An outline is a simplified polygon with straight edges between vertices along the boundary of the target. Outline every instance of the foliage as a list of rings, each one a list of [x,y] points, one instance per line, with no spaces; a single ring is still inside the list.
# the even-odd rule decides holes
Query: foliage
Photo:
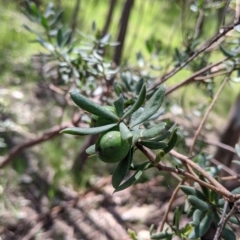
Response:
[[[123,43],[111,42],[111,34],[104,34],[96,27],[96,23],[92,22],[92,34],[88,35],[71,27],[63,21],[63,11],[56,8],[53,3],[49,3],[45,9],[39,8],[34,2],[26,1],[23,11],[32,24],[25,24],[25,28],[34,36],[33,42],[39,44],[42,48],[41,58],[45,64],[52,64],[54,71],[47,74],[49,83],[62,97],[57,96],[55,104],[61,109],[62,113],[58,120],[57,127],[44,134],[34,142],[26,143],[27,147],[35,145],[57,136],[59,132],[76,136],[97,136],[95,143],[83,149],[91,157],[98,156],[103,162],[111,164],[112,172],[112,185],[115,192],[123,191],[138,182],[143,175],[150,169],[160,170],[160,174],[168,174],[180,181],[169,202],[169,207],[160,227],[156,232],[154,226],[150,226],[149,233],[151,239],[172,239],[177,236],[181,239],[198,239],[204,236],[213,224],[219,232],[215,235],[224,239],[236,239],[232,224],[239,225],[239,221],[232,211],[236,208],[236,203],[240,198],[239,187],[231,192],[223,186],[219,173],[221,169],[208,164],[212,157],[208,155],[204,145],[195,143],[200,134],[208,115],[219,96],[221,87],[227,82],[233,81],[238,82],[239,74],[239,42],[238,37],[233,35],[231,39],[223,40],[217,47],[213,45],[231,31],[239,26],[240,21],[237,20],[207,41],[203,42],[202,34],[197,32],[189,34],[192,25],[186,26],[186,37],[182,46],[176,47],[170,57],[170,70],[162,60],[170,55],[160,40],[153,35],[148,37],[145,42],[145,50],[138,51],[136,55],[137,66],[126,65],[118,66],[111,60],[111,56],[106,54],[107,48],[112,48]],[[172,92],[192,82],[197,82],[196,86],[209,96],[210,105],[205,113],[206,106],[202,107],[197,113],[203,117],[195,134],[188,158],[186,151],[185,137],[190,131],[186,133],[170,118],[160,118],[165,114],[170,113],[173,106],[173,100],[167,97]],[[225,6],[223,2],[216,5],[215,1],[205,1],[200,0],[191,2],[190,6],[186,6],[197,20],[211,15],[214,9],[222,10]],[[172,204],[179,189],[185,196],[185,204],[175,208],[172,221],[166,220]],[[177,75],[183,69],[189,72],[191,76],[169,87],[167,80]],[[67,171],[62,169],[58,162],[53,161],[60,178]],[[224,80],[216,95],[216,81],[219,76],[225,76]],[[212,65],[211,61],[217,56],[223,56],[222,60]],[[138,239],[137,233],[129,230],[128,234],[133,239]],[[183,217],[188,218],[188,223],[184,227],[180,224]],[[49,190],[49,196],[54,199],[55,181],[53,188]],[[4,139],[0,137],[0,149],[6,146]],[[219,51],[213,56],[211,47]],[[67,125],[61,121],[65,119],[71,120]],[[196,30],[203,32],[201,26],[196,26]],[[239,157],[239,146],[236,144],[236,152]],[[140,151],[143,154],[140,160],[137,155]],[[50,76],[57,72],[53,81]],[[239,165],[239,159],[232,162]],[[183,151],[185,156],[175,150]],[[58,156],[64,153],[62,148]],[[143,53],[148,52],[148,59]],[[11,160],[7,159],[2,166]],[[238,74],[234,79],[233,73]],[[169,224],[164,228],[167,221]],[[1,112],[5,111],[3,106]]]

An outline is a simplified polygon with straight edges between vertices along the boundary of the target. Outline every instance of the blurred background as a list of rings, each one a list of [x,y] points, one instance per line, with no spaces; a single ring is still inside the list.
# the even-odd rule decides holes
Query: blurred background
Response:
[[[148,229],[151,224],[158,225],[165,210],[169,199],[177,183],[166,174],[159,174],[155,169],[146,172],[138,184],[124,191],[114,194],[111,184],[111,174],[115,166],[105,164],[94,157],[88,158],[84,150],[97,139],[90,137],[76,137],[59,134],[60,129],[81,122],[82,126],[89,126],[89,119],[87,115],[81,114],[71,101],[68,92],[74,87],[80,88],[86,95],[96,98],[103,91],[101,87],[102,78],[106,78],[110,84],[113,79],[117,82],[130,76],[133,82],[142,79],[153,82],[189,58],[194,51],[217,33],[221,27],[233,23],[235,12],[235,1],[231,1],[226,9],[225,1],[195,0],[182,1],[172,0],[167,1],[161,0],[136,1],[132,0],[58,0],[54,1],[34,0],[30,5],[21,0],[0,0],[0,194],[0,235],[5,239],[131,239],[126,229],[133,229],[143,239],[148,239]],[[221,82],[222,77],[216,76],[178,90],[166,98],[161,117],[179,125],[180,129],[177,149],[184,153],[188,153],[189,142],[217,88]],[[239,71],[235,71],[218,101],[197,144],[198,149],[204,149],[203,158],[218,151],[219,137],[231,120],[237,122],[228,113],[236,101],[239,91]],[[214,46],[168,80],[166,86],[174,86],[208,64],[219,61],[227,56],[227,47],[221,50]],[[231,143],[224,141],[234,149],[239,137],[239,130],[235,130],[229,136],[235,140]],[[106,69],[105,75],[92,67],[91,61]],[[183,201],[183,195],[179,194],[173,208]],[[232,36],[233,44],[239,44],[238,36]],[[81,54],[81,58],[71,58],[70,53]],[[233,152],[226,164],[229,168],[233,158]],[[104,50],[100,56],[95,52],[96,48]],[[143,156],[139,153],[135,156],[142,161]],[[106,103],[109,99],[101,99],[101,103]],[[220,152],[218,160],[225,153]]]

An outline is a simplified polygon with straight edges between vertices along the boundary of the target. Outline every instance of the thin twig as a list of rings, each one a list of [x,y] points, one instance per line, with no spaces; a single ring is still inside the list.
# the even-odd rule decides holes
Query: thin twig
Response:
[[[150,86],[149,90],[151,90],[153,89],[160,84],[161,84],[166,81],[171,77],[173,76],[182,69],[189,63],[199,55],[210,47],[213,43],[217,42],[220,38],[224,36],[236,26],[239,25],[240,21],[240,19],[233,24],[233,25],[226,27],[224,27],[223,31],[217,34],[203,45],[203,47],[202,47],[198,50],[190,57],[178,67],[172,70],[159,79],[158,78],[152,86]]]
[[[177,186],[172,194],[172,195],[169,201],[167,208],[167,210],[166,210],[162,219],[162,221],[159,227],[159,230],[160,232],[163,231],[164,225],[167,220],[168,215],[169,213],[174,200],[175,200],[175,198],[179,190],[181,185],[184,183],[185,179],[182,179],[180,183]]]
[[[203,68],[196,72],[192,75],[186,79],[179,83],[173,86],[168,88],[166,92],[166,96],[167,95],[181,87],[182,87],[189,84],[193,81],[195,80],[195,78],[204,73],[208,71],[212,68],[217,66],[226,61],[229,58],[225,58],[215,63],[209,65]]]
[[[214,237],[214,240],[219,240],[221,236],[222,229],[224,224],[224,220],[226,213],[228,205],[228,201],[225,200],[225,201],[222,214],[220,221],[219,221],[217,230]]]
[[[200,133],[212,109],[220,95],[220,94],[222,91],[225,85],[229,79],[230,74],[231,76],[232,70],[225,78],[222,83],[213,99],[206,112],[196,132],[194,136],[192,145],[191,146],[189,155],[192,156],[192,154],[196,140]]]
[[[237,199],[240,199],[240,194],[233,195],[223,186],[216,180],[212,177],[199,166],[195,163],[193,162],[185,156],[173,150],[171,150],[170,154],[179,159],[182,163],[186,163],[190,165],[191,167],[195,169],[209,181],[210,183],[203,181],[197,177],[186,171],[182,169],[165,166],[159,163],[156,166],[155,161],[155,154],[153,153],[148,149],[140,145],[138,145],[139,150],[141,150],[145,156],[147,156],[150,161],[154,164],[159,171],[164,171],[181,175],[198,183],[201,185],[206,187],[223,196],[230,202],[232,202]]]
[[[60,125],[55,126],[47,130],[41,135],[33,139],[28,140],[23,143],[20,144],[13,147],[5,157],[1,158],[0,165],[0,169],[4,167],[6,165],[11,162],[11,160],[24,150],[27,148],[34,146],[43,142],[51,139],[54,137],[58,136],[60,131],[64,129],[73,125],[72,122],[67,122],[69,123],[64,123]],[[76,124],[79,122],[79,119],[78,119],[73,122]]]
[[[195,163],[191,160],[185,156],[179,153],[174,150],[171,150],[170,153],[173,156],[183,162],[186,162],[196,170],[202,175],[212,184],[221,192],[224,193],[223,195],[228,197],[232,199],[230,200],[233,201],[232,196],[232,194],[223,186],[214,178],[211,176],[203,169],[197,164]]]

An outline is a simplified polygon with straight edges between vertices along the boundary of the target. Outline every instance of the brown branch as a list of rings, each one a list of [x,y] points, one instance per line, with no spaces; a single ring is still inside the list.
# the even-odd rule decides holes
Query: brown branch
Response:
[[[232,72],[232,70],[225,78],[222,83],[214,97],[205,114],[196,132],[194,136],[192,145],[191,146],[189,155],[192,156],[192,154],[194,147],[196,141],[206,121],[212,109],[220,95],[225,85],[229,79],[230,76]]]
[[[166,92],[166,96],[167,95],[181,87],[182,87],[189,84],[193,81],[195,80],[195,78],[204,73],[212,68],[217,66],[219,65],[228,59],[229,58],[225,58],[217,62],[207,66],[194,73],[194,74],[189,77],[181,82],[173,86],[168,88]]]
[[[236,152],[235,148],[226,144],[220,142],[207,139],[202,139],[204,140],[200,140],[208,144],[218,147],[231,152],[235,154],[236,154]]]
[[[184,62],[178,67],[173,69],[169,72],[160,78],[155,81],[155,83],[147,90],[151,90],[158,86],[160,84],[161,84],[166,81],[177,73],[181,70],[189,63],[199,55],[209,48],[212,44],[216,42],[221,38],[225,36],[229,31],[233,30],[235,26],[239,25],[240,21],[240,19],[239,18],[233,25],[226,27],[221,32],[217,34],[203,45],[203,47],[202,47],[198,50]]]
[[[168,215],[169,213],[174,200],[179,190],[181,185],[184,183],[185,179],[182,179],[180,183],[178,184],[173,193],[169,201],[167,208],[167,210],[166,210],[162,219],[162,221],[159,227],[159,231],[162,232],[164,227],[164,225],[167,220]]]
[[[174,150],[171,150],[170,154],[175,157],[179,159],[182,163],[186,163],[196,170],[207,179],[210,183],[205,182],[188,172],[182,169],[165,166],[159,163],[156,166],[155,161],[155,155],[148,149],[140,145],[138,145],[139,150],[141,150],[145,156],[147,156],[150,161],[154,164],[159,171],[164,171],[172,173],[177,173],[175,174],[181,175],[198,183],[203,186],[207,187],[207,188],[212,190],[225,197],[228,201],[232,202],[237,199],[240,199],[240,194],[233,195],[223,186],[216,180],[212,177],[199,166],[185,156],[179,153]]]
[[[7,155],[2,158],[0,162],[0,169],[2,168],[11,162],[13,158],[17,156],[20,153],[27,148],[31,147],[46,141],[51,139],[59,135],[59,132],[65,128],[75,125],[79,122],[79,119],[76,120],[68,123],[64,123],[60,125],[55,126],[47,130],[41,135],[37,137],[34,139],[27,140],[24,142],[12,148]]]

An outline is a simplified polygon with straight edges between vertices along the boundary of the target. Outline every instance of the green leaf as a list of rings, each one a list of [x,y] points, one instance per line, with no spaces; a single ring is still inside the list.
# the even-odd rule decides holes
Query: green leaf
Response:
[[[122,118],[124,118],[130,115],[141,107],[145,100],[146,94],[146,84],[143,85],[138,97],[137,98],[136,102],[125,112]]]
[[[236,236],[232,229],[226,228],[225,228],[222,233],[222,238],[225,240],[236,240]]]
[[[177,126],[175,123],[169,130],[162,135],[158,137],[154,138],[154,141],[162,141],[171,136],[174,130],[175,131],[177,127]]]
[[[191,217],[196,209],[195,207],[191,206],[190,206],[187,211],[187,214],[186,215],[188,218]]]
[[[207,187],[206,187],[202,185],[200,185],[201,188],[203,193],[207,199],[209,198],[210,194],[209,190],[210,191]],[[205,182],[206,180],[202,174],[200,174],[199,177],[199,179]]]
[[[206,233],[209,228],[214,216],[215,215],[211,212],[209,213],[203,217],[201,221],[200,220],[200,224],[195,226],[193,230],[188,237],[190,239],[195,239],[201,237]]]
[[[167,147],[167,144],[164,142],[147,141],[142,140],[144,141],[140,141],[140,144],[150,149],[163,149]]]
[[[133,175],[121,185],[120,186],[116,188],[114,192],[117,192],[125,189],[129,187],[139,180],[139,179],[142,175],[144,170],[148,168],[151,164],[150,162],[146,162],[142,164],[141,164]]]
[[[173,225],[177,230],[179,230],[179,226],[180,220],[182,213],[182,207],[178,207],[180,206],[176,207],[175,212],[174,210]]]
[[[239,225],[240,225],[240,221],[235,217],[233,217],[233,216],[229,218],[229,221],[234,224]]]
[[[169,238],[173,236],[173,233],[161,232],[157,232],[159,233],[156,233],[152,235],[151,236],[151,240],[154,239],[152,240],[164,239]]]
[[[155,125],[150,128],[146,129],[139,129],[138,132],[141,139],[149,139],[154,137],[162,132],[165,128],[166,124],[165,122],[161,122],[161,123]]]
[[[102,126],[101,127],[85,128],[73,127],[67,128],[61,131],[60,133],[64,133],[74,135],[92,135],[101,133],[111,129],[118,125],[116,122],[115,124],[111,124]]]
[[[116,189],[121,183],[124,179],[126,175],[129,170],[132,160],[133,150],[131,149],[126,157],[121,161],[120,161],[118,165],[114,171],[112,177],[112,186]]]
[[[57,43],[58,47],[61,47],[63,37],[62,34],[62,29],[60,28],[57,33]]]
[[[204,212],[198,209],[196,209],[193,214],[193,221],[195,225],[198,225],[202,219],[204,215]]]
[[[41,22],[42,26],[46,29],[48,29],[48,22],[47,18],[46,18],[43,16],[41,16]]]
[[[90,155],[92,155],[96,153],[95,146],[95,144],[90,146],[86,149],[86,153]]]
[[[150,228],[149,229],[150,237],[152,235],[154,228],[154,224],[151,224]]]
[[[121,122],[119,125],[121,136],[122,139],[124,140],[131,139],[133,136],[131,132],[125,124],[124,122]]]
[[[177,142],[178,137],[177,135],[177,131],[178,129],[176,128],[173,133],[168,143],[167,142],[167,147],[163,149],[165,153],[165,154],[171,151],[175,146]]]
[[[205,212],[206,211],[210,210],[211,208],[211,206],[206,202],[202,200],[195,196],[191,195],[190,196],[189,194],[188,199],[191,205],[197,209],[198,209]]]
[[[181,184],[180,189],[187,195],[192,195],[198,197],[200,199],[205,201],[206,199],[206,197],[198,190],[193,187],[182,185]]]
[[[213,212],[209,212],[205,217],[204,216],[200,223],[199,228],[200,237],[201,237],[206,233],[210,226],[214,216]]]
[[[162,104],[162,103],[164,99],[166,89],[165,85],[163,85],[159,87],[159,88],[153,95],[150,99],[145,106],[144,111],[135,121],[130,124],[130,128],[131,128],[136,125],[145,121],[150,118],[153,114],[155,114]]]
[[[133,113],[130,119],[130,127],[131,125],[135,120],[136,122],[136,118],[137,120],[138,118],[142,113],[144,110],[143,106],[142,108],[141,106],[138,110]],[[139,126],[135,125],[132,129],[134,130],[138,129]]]
[[[90,100],[90,99],[82,95],[79,91],[75,90],[74,90],[70,92],[70,94],[72,99],[79,107],[88,112],[101,117],[110,119],[116,121],[118,121],[118,117],[112,112],[107,110],[103,107]]]
[[[121,118],[123,114],[124,108],[124,101],[123,96],[121,93],[119,97],[115,102],[114,100],[114,106],[116,110],[118,117],[119,117]]]
[[[144,84],[144,79],[142,78],[141,77],[136,85],[135,90],[135,91],[138,96]]]
[[[227,57],[231,58],[236,57],[237,53],[235,52],[230,51],[225,48],[220,44],[219,47],[222,53]]]
[[[55,16],[49,23],[49,27],[50,25],[51,27],[60,21],[63,15],[63,10],[60,10]]]

